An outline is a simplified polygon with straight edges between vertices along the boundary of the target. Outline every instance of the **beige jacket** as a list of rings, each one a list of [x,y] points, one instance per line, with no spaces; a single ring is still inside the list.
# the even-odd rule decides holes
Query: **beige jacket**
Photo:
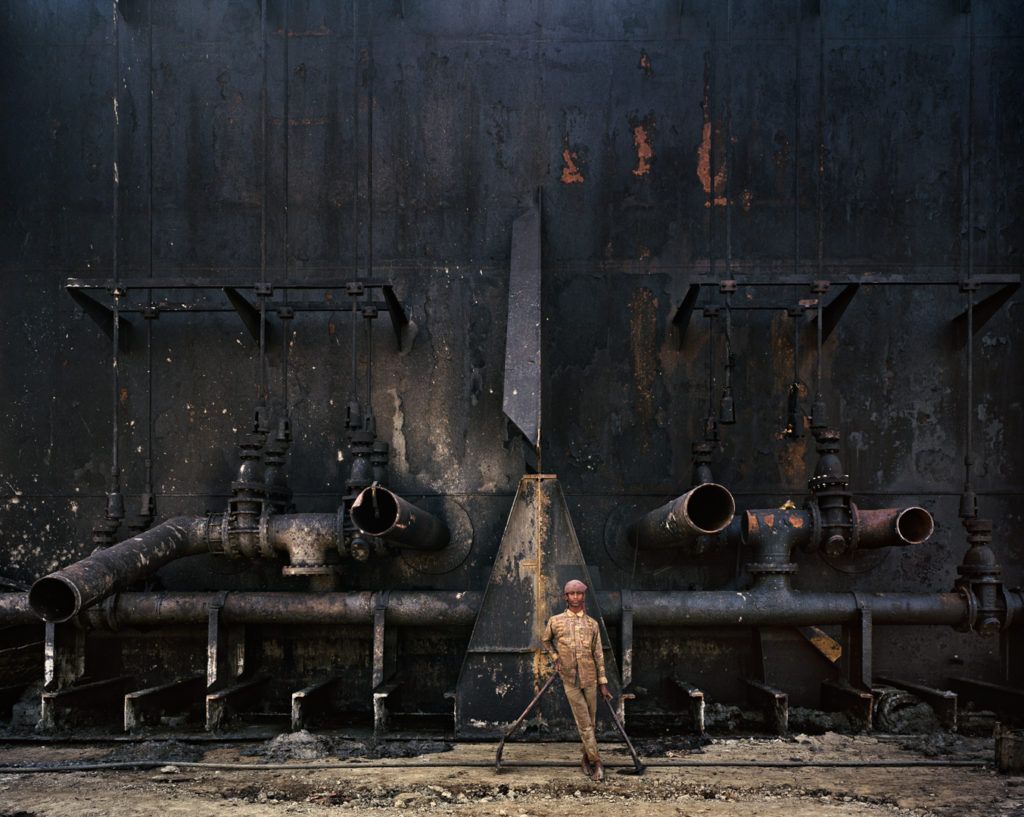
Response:
[[[552,616],[548,621],[542,639],[543,647],[553,660],[561,659],[561,676],[564,683],[579,688],[593,687],[598,684],[608,684],[598,622],[584,613],[577,615],[566,609],[563,613]]]

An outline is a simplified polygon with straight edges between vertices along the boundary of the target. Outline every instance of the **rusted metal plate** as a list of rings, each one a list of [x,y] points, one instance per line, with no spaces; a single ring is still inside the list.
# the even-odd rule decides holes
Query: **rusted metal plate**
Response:
[[[541,358],[542,313],[541,306],[541,208],[535,203],[513,223],[509,278],[504,379],[502,406],[505,414],[536,450],[541,442],[541,391],[542,387]]]
[[[587,612],[600,622],[608,678],[613,689],[618,687],[617,667],[597,600],[596,590],[579,545],[557,478],[551,475],[527,475],[522,478],[481,605],[465,657],[456,690],[456,734],[460,736],[497,736],[516,720],[550,674],[550,661],[544,654],[540,642],[548,617],[565,609],[562,586],[575,577],[588,584]],[[560,690],[548,693],[538,706],[539,716],[533,723],[547,737],[574,735],[569,709]]]

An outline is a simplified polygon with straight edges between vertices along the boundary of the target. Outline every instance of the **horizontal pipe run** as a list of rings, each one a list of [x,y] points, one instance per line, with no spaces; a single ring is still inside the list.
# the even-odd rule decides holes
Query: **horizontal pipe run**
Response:
[[[846,593],[718,591],[632,591],[632,609],[635,623],[647,626],[701,627],[716,626],[799,626],[854,622],[862,609],[870,610],[875,624],[962,626],[967,615],[967,606],[960,593]],[[223,614],[229,621],[257,624],[371,624],[376,596],[370,591],[322,593],[264,592],[168,592],[122,592],[80,615],[78,620],[90,628],[109,629],[113,621],[120,628],[141,628],[205,623],[211,602],[223,597]],[[481,591],[391,591],[388,598],[387,621],[401,626],[472,626],[483,596]],[[0,627],[39,621],[24,593],[0,593]],[[597,600],[607,623],[618,622],[622,613],[620,592],[597,592]],[[1021,621],[1024,616],[1024,592],[1006,591],[1010,620]]]
[[[965,620],[967,613],[965,601],[958,593],[915,594],[911,593],[828,593],[785,591],[761,592],[741,591],[694,591],[690,592],[634,591],[632,597],[634,622],[649,626],[802,626],[845,623],[855,621],[862,607],[871,611],[875,624],[924,624],[957,626]],[[601,609],[616,612],[620,607],[619,592],[599,594]]]
[[[228,622],[271,625],[338,624],[370,624],[373,620],[376,593],[369,591],[325,593],[297,592],[232,592],[224,594],[175,592],[149,593],[122,593],[111,599],[101,608],[86,612],[83,617],[89,626],[106,629],[108,620],[115,620],[120,627],[145,627],[204,623],[208,618],[210,601],[223,596],[222,617]],[[483,593],[476,591],[391,591],[388,595],[387,622],[404,626],[473,626]]]

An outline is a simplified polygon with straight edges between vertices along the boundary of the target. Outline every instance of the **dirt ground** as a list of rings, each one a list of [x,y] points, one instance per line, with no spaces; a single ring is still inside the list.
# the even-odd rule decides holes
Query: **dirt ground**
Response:
[[[113,770],[34,774],[0,771],[0,816],[5,817],[93,817],[112,814],[151,817],[234,815],[245,817],[280,815],[372,814],[381,817],[415,814],[448,815],[455,817],[550,817],[583,811],[590,817],[642,815],[653,817],[879,817],[891,815],[951,817],[1024,816],[1024,776],[1000,775],[992,768],[993,740],[944,734],[925,737],[891,736],[799,735],[784,739],[754,738],[718,739],[702,747],[646,746],[651,765],[643,776],[626,776],[611,768],[604,783],[593,783],[574,767],[511,766],[498,774],[493,768],[494,744],[424,745],[425,753],[402,759],[402,748],[359,759],[358,746],[301,732],[263,743],[225,745],[160,741],[89,745],[0,743],[0,765],[7,767],[37,764],[135,761],[144,758],[165,763],[150,770]],[[668,767],[653,764],[683,761],[707,764],[734,761],[849,761],[982,760],[986,767]],[[579,747],[569,744],[509,743],[502,758],[507,764],[577,760]],[[188,766],[190,762],[335,766],[329,769],[208,769]],[[629,766],[629,758],[618,745],[604,746],[605,763]],[[457,766],[461,763],[484,763],[488,766]]]

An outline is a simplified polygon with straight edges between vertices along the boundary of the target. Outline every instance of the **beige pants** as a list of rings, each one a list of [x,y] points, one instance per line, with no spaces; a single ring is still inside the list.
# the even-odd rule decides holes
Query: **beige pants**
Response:
[[[595,685],[584,689],[576,688],[569,684],[564,686],[564,690],[572,711],[581,741],[588,760],[592,763],[601,761],[597,746],[595,729],[596,721],[596,704],[597,690]]]

